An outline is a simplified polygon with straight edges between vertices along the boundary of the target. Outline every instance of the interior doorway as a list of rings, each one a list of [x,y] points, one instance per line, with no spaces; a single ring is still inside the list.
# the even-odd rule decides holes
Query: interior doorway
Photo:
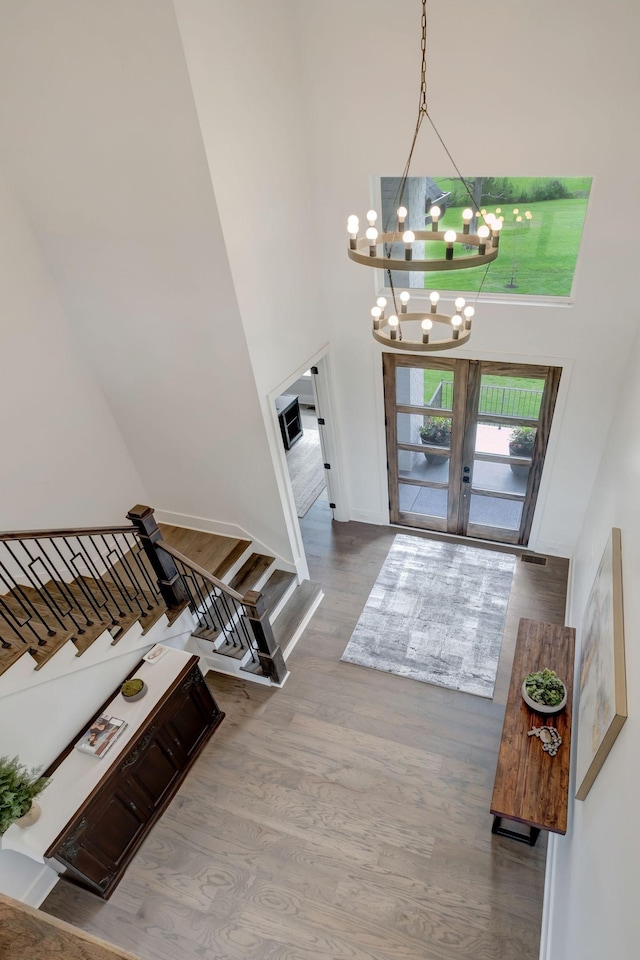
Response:
[[[389,485],[390,519],[394,523],[506,543],[526,545],[529,537],[561,373],[556,367],[383,354]]]
[[[276,409],[298,519],[303,518],[317,501],[325,499],[329,505],[328,476],[329,465],[326,453],[326,437],[322,428],[327,426],[320,410],[321,392],[317,379],[322,375],[319,366],[313,366],[292,383],[283,394],[276,398]]]

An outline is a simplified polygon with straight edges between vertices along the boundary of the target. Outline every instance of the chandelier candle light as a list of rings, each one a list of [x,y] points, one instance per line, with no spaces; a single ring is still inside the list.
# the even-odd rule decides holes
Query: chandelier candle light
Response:
[[[358,263],[387,271],[393,302],[393,314],[385,319],[386,298],[380,297],[371,312],[374,338],[383,344],[408,351],[444,350],[459,346],[469,339],[475,309],[459,297],[455,302],[456,313],[452,316],[438,312],[439,292],[430,292],[430,312],[408,312],[409,292],[402,291],[398,308],[391,271],[427,272],[462,269],[490,264],[498,257],[500,234],[504,218],[468,207],[462,211],[462,231],[439,229],[442,210],[436,205],[429,210],[430,228],[408,229],[408,209],[402,204],[412,156],[423,118],[427,118],[454,167],[473,205],[473,197],[427,110],[426,87],[426,0],[421,0],[422,8],[421,31],[421,72],[419,112],[411,147],[400,184],[395,223],[391,229],[388,223],[380,233],[376,227],[377,213],[372,208],[366,215],[368,225],[364,235],[360,234],[359,218],[355,215],[349,216],[347,226],[349,237],[348,257]],[[451,334],[445,339],[431,340],[431,329],[436,324],[446,324]],[[419,340],[403,336],[402,324],[412,323],[421,333]],[[424,241],[424,257],[415,259],[413,246],[416,241]],[[394,244],[404,243],[404,256],[393,256]],[[427,257],[427,246],[436,246],[434,255]],[[475,234],[471,231],[473,222],[480,223]]]

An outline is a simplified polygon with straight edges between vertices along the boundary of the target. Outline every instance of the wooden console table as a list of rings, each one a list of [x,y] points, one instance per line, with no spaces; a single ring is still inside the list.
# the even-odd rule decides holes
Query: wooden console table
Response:
[[[72,748],[88,727],[88,723],[48,770],[53,778],[41,797],[42,817],[27,829],[12,825],[3,836],[3,846],[50,865],[76,883],[106,899],[112,894],[132,857],[172,799],[189,770],[224,716],[212,697],[198,665],[198,657],[183,651],[170,649],[156,662],[142,662],[132,673],[144,680],[149,689],[141,700],[126,703],[119,691],[99,710],[127,721],[125,730],[102,760]]]
[[[565,835],[567,829],[575,634],[571,628],[521,618],[519,626],[490,812],[494,815],[493,833],[534,845],[542,829]],[[546,667],[554,670],[566,685],[568,695],[567,706],[559,714],[544,716],[533,711],[525,704],[521,694],[522,683],[527,674]],[[554,725],[563,740],[556,756],[551,756],[542,750],[542,744],[536,736],[528,736],[528,730]],[[531,828],[527,835],[502,826],[502,819],[519,822]]]

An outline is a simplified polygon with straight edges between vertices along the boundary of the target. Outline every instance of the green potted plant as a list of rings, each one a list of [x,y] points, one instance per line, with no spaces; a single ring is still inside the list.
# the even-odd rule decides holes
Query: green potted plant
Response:
[[[512,429],[509,438],[509,456],[532,459],[536,436],[536,427],[519,426]],[[527,465],[511,464],[511,470],[515,475],[520,476],[527,477],[529,469]]]
[[[12,823],[17,822],[22,826],[28,826],[36,821],[40,814],[40,808],[35,798],[47,786],[48,779],[38,775],[38,769],[29,769],[22,764],[17,756],[12,758],[3,755],[0,759],[0,836],[4,833]]]
[[[419,431],[420,438],[422,443],[429,446],[434,446],[449,447],[451,439],[451,428],[452,422],[450,418],[433,416],[426,416]],[[428,463],[436,463],[443,464],[447,462],[449,458],[425,452],[424,455]]]
[[[140,678],[133,678],[124,682],[121,687],[121,692],[124,699],[130,702],[141,699],[147,693],[147,685]]]
[[[542,714],[552,714],[560,712],[565,706],[567,701],[567,690],[565,685],[555,672],[547,667],[539,671],[528,674],[522,685],[522,696],[526,704],[533,710]]]

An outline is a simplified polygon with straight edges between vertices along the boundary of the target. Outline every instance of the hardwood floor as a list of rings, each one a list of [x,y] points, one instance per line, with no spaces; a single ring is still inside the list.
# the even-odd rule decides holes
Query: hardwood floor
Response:
[[[44,909],[149,960],[185,960],[199,957],[268,960],[533,960],[538,956],[546,837],[534,848],[492,836],[489,806],[518,620],[521,615],[563,623],[567,562],[551,558],[545,567],[517,561],[494,702],[339,661],[396,531],[357,523],[331,524],[326,500],[317,502],[302,523],[311,577],[323,584],[326,596],[288,662],[292,673],[281,692],[212,674],[206,679],[227,717],[107,904],[62,881],[45,902]]]

